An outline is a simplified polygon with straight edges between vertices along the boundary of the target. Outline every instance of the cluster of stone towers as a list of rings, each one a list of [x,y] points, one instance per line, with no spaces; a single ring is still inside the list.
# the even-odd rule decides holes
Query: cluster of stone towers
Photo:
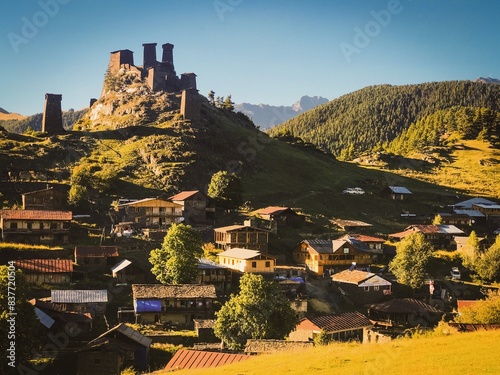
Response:
[[[157,61],[157,56],[156,51],[157,43],[145,43],[143,46],[143,67],[134,65],[133,51],[126,49],[111,52],[109,67],[110,74],[114,74],[123,68],[129,70],[137,69],[141,73],[141,77],[145,80],[152,91],[178,92],[184,90],[196,90],[196,74],[192,73],[182,73],[179,79],[175,71],[173,59],[173,44],[167,43],[162,45],[162,57],[161,61]]]

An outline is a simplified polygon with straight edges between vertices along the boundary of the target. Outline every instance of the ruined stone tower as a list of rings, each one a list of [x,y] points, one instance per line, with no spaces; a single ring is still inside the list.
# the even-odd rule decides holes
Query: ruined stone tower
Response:
[[[201,103],[199,97],[198,90],[191,88],[182,91],[181,96],[181,101],[180,112],[184,119],[185,120],[198,120],[200,116]]]
[[[143,56],[143,68],[146,72],[149,68],[157,66],[156,53],[156,49],[157,43],[146,43],[142,45],[144,49]]]
[[[62,112],[61,107],[62,95],[58,94],[51,94],[47,93],[45,96],[45,102],[43,115],[42,122],[42,132],[53,134],[59,134],[65,132],[62,124]]]
[[[110,72],[113,74],[117,73],[122,67],[131,68],[134,64],[133,51],[127,49],[125,50],[119,50],[111,52],[109,67]]]

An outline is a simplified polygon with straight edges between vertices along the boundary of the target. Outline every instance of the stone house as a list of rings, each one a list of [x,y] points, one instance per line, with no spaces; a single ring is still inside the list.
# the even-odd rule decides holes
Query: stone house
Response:
[[[91,331],[93,319],[90,312],[78,312],[65,310],[65,306],[59,304],[48,302],[33,298],[29,301],[34,307],[35,313],[43,325],[54,332],[61,332],[69,329],[73,332],[82,332],[86,333]]]
[[[342,341],[348,341],[352,340],[363,341],[363,333],[365,329],[373,325],[368,318],[359,312],[347,312],[344,313],[307,318],[303,318],[297,325],[294,331],[290,333],[289,338],[293,341],[313,341],[323,331],[327,333],[329,340]]]
[[[148,198],[144,199],[120,204],[117,206],[119,222],[129,222],[134,223],[140,227],[152,227],[165,228],[173,223],[178,223],[182,221],[181,219],[183,214],[183,206],[172,202],[168,200],[159,198]]]
[[[133,284],[132,287],[134,311],[137,323],[143,323],[147,324],[158,323],[169,323],[178,326],[192,326],[194,319],[211,319],[214,315],[214,303],[217,298],[215,287],[214,285],[199,285],[189,284],[171,285],[149,284]]]
[[[187,223],[205,222],[207,215],[207,205],[209,200],[207,196],[197,189],[193,191],[183,191],[169,198],[173,203],[177,204],[182,206],[183,213],[183,217],[185,218]]]
[[[357,270],[345,270],[332,275],[332,283],[338,290],[342,296],[344,298],[350,303],[356,305],[361,305],[378,302],[392,294],[392,283],[373,273]]]
[[[103,271],[109,268],[110,265],[114,263],[119,255],[117,246],[76,246],[74,252],[75,263],[79,265],[82,270],[89,271]]]
[[[15,263],[16,267],[22,270],[28,282],[39,284],[54,284],[52,285],[68,284],[72,281],[73,263],[71,260],[63,259],[26,259],[22,260],[16,260]]]
[[[72,219],[72,211],[66,211],[28,210],[0,210],[0,227],[3,241],[8,242],[33,243],[34,244],[45,243],[49,244],[56,243],[66,243],[69,241],[70,229],[70,223]]]
[[[51,290],[51,303],[62,310],[69,311],[73,311],[81,313],[89,313],[93,316],[97,316],[104,315],[108,301],[108,294],[107,290]]]
[[[261,251],[262,252],[267,253],[268,249],[269,233],[267,230],[243,225],[233,225],[214,229],[214,238],[217,248],[227,250],[233,248],[241,248]]]
[[[265,274],[274,273],[275,270],[276,258],[263,254],[259,251],[239,248],[232,248],[218,254],[218,260],[221,265],[242,273],[254,273]]]
[[[56,189],[53,187],[48,187],[45,189],[29,192],[22,194],[22,205],[24,210],[47,210],[52,211],[63,210],[67,209],[67,192],[61,189]]]
[[[368,265],[372,263],[373,254],[368,252],[366,248],[350,242],[346,240],[333,240],[333,241],[317,239],[303,240],[293,251],[292,255],[295,262],[301,264],[305,264],[309,270],[317,274],[322,275],[337,270],[344,269],[350,266],[354,263],[358,265]]]

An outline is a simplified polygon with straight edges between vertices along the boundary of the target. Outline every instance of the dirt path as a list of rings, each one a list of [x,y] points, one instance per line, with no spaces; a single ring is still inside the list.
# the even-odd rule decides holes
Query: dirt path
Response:
[[[331,291],[329,286],[330,278],[320,278],[314,279],[310,278],[306,278],[306,290],[309,296],[309,302],[312,308],[316,311],[326,313],[335,313],[340,311],[339,305],[341,302],[340,298]]]

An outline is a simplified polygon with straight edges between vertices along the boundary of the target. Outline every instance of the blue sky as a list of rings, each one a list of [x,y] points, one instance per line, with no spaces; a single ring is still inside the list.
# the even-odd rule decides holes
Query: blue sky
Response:
[[[367,86],[377,84],[403,84],[450,80],[474,79],[480,76],[500,77],[500,2],[496,0],[262,0],[149,0],[141,1],[119,0],[3,0],[0,5],[0,108],[27,115],[42,112],[45,92],[63,94],[62,109],[87,107],[90,97],[99,97],[110,52],[119,49],[133,50],[136,65],[142,65],[142,43],[158,43],[157,55],[161,58],[161,43],[174,43],[174,62],[177,73],[196,72],[199,92],[206,96],[210,89],[222,96],[232,95],[233,101],[277,105],[291,105],[303,95],[319,95],[331,99]]]

